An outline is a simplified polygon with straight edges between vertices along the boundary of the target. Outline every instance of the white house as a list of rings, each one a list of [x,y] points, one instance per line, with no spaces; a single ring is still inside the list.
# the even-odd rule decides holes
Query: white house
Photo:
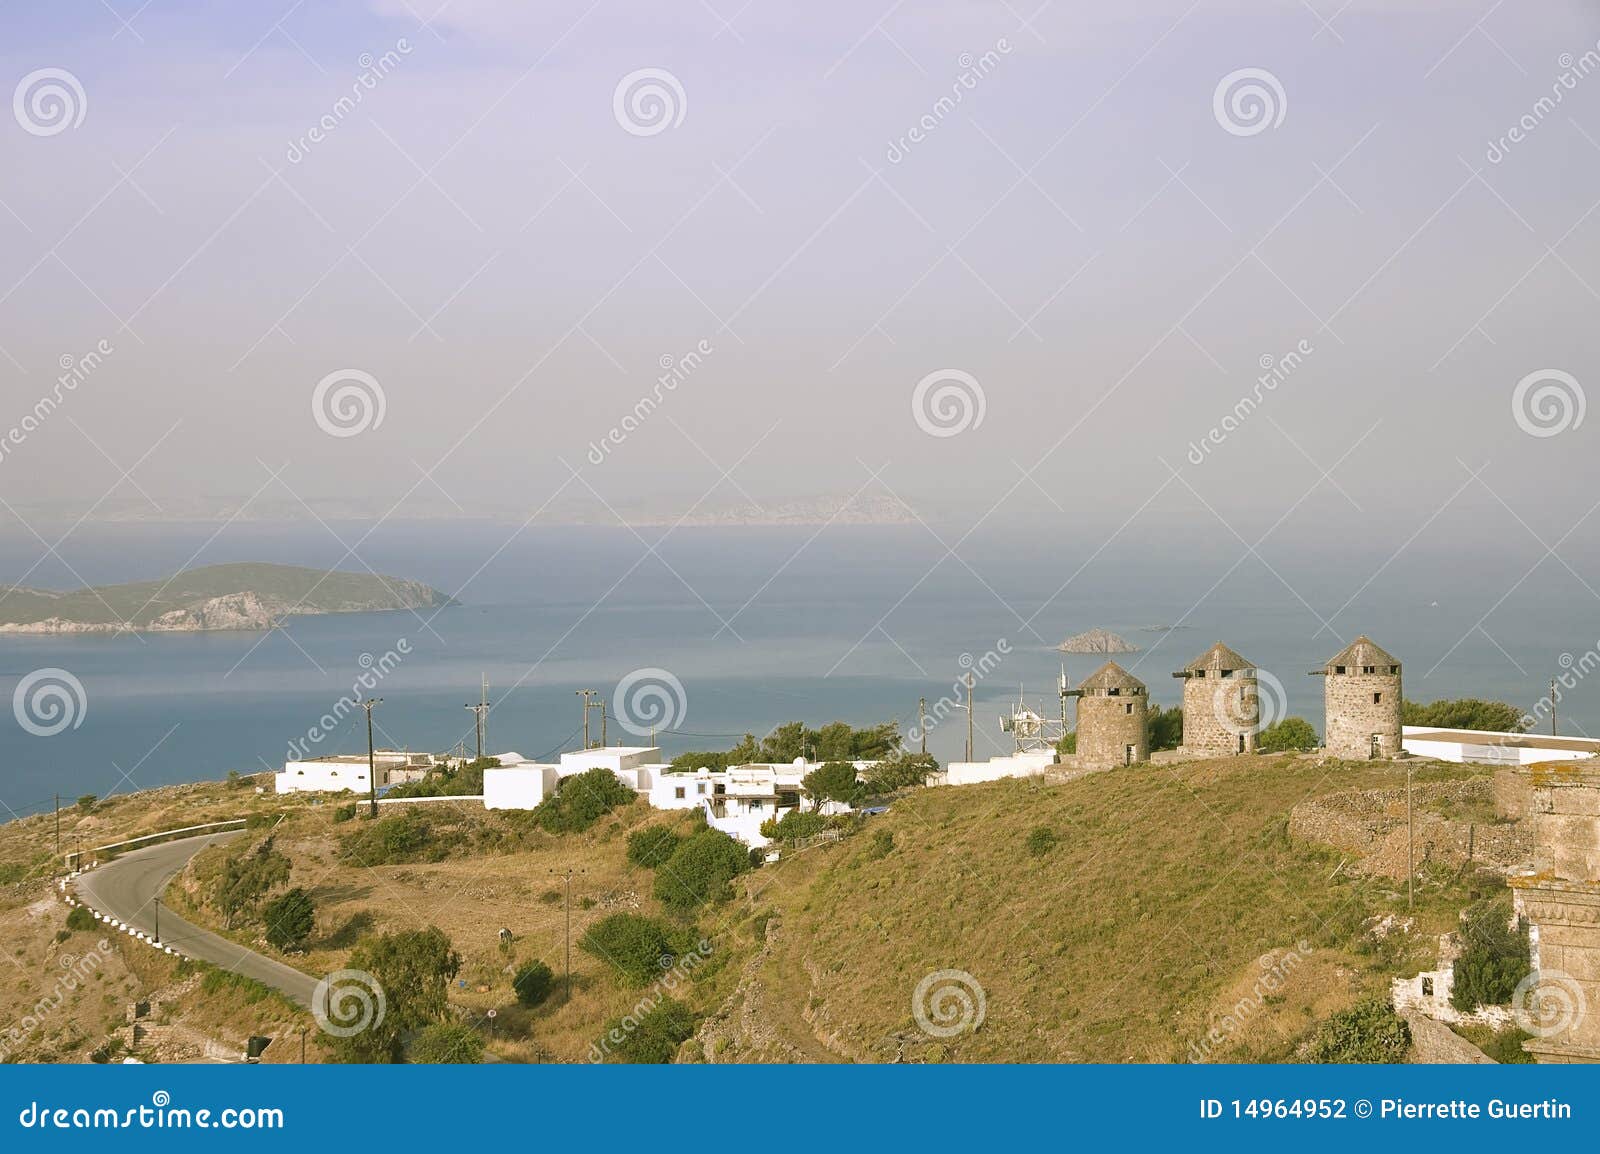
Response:
[[[1021,751],[1007,755],[994,757],[985,762],[950,762],[941,776],[944,785],[965,785],[996,781],[1007,778],[1022,778],[1042,775],[1058,761],[1054,750]]]
[[[275,792],[282,794],[301,792],[351,792],[366,794],[370,792],[368,756],[364,754],[343,754],[303,760],[286,761],[283,770],[275,775]],[[438,762],[434,755],[393,750],[376,750],[373,755],[378,789],[419,780]]]
[[[1428,727],[1404,726],[1402,732],[1402,749],[1413,755],[1460,763],[1466,762],[1499,765],[1523,765],[1543,762],[1585,759],[1600,755],[1600,740],[1521,733],[1451,730]]]

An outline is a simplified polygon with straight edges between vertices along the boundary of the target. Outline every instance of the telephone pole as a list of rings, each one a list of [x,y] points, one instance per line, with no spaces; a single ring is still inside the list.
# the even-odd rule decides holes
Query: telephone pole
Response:
[[[973,721],[973,698],[974,678],[973,674],[969,672],[964,679],[967,691],[966,711],[967,715],[966,761],[970,763],[974,760]]]
[[[159,895],[156,895],[153,900],[154,934],[154,944],[160,946],[159,916],[160,904]]]
[[[583,749],[586,751],[591,748],[589,724],[589,714],[592,707],[592,698],[598,696],[597,691],[590,689],[575,690],[575,694],[583,698]]]
[[[475,713],[476,745],[476,755],[478,760],[482,759],[484,755],[486,731],[486,714],[489,707],[487,701],[487,683],[485,675],[482,684],[479,704],[468,704],[463,707]]]
[[[1551,735],[1556,737],[1557,731],[1557,698],[1556,679],[1552,678],[1550,682],[1550,691],[1551,711],[1550,715]]]
[[[377,804],[375,766],[375,754],[373,740],[373,730],[372,711],[375,706],[382,703],[383,698],[372,698],[361,703],[366,713],[369,763],[369,786],[370,816],[375,819],[378,813]]]
[[[601,739],[600,748],[608,748],[608,736],[607,723],[608,719],[607,704],[603,697],[599,704],[601,715]]]
[[[58,792],[54,797],[55,852],[56,856],[60,857],[60,811],[59,807],[60,797]]]
[[[918,712],[918,726],[920,735],[920,752],[926,754],[927,741],[925,708],[926,702],[925,697],[919,697]]]
[[[569,866],[562,870],[552,870],[553,873],[564,874],[565,878],[565,917],[566,921],[565,938],[565,976],[566,1000],[570,1002],[571,990],[571,964],[570,949],[571,911],[571,883],[575,872],[580,873],[585,872]]]
[[[1408,866],[1408,910],[1414,908],[1414,837],[1412,783],[1413,778],[1412,767],[1408,761],[1406,769],[1407,779],[1406,795],[1407,799]]]

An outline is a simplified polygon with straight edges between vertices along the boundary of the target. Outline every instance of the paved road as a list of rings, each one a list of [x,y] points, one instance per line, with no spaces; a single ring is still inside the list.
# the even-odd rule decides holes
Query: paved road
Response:
[[[76,878],[77,895],[90,907],[148,933],[156,932],[155,899],[196,853],[208,846],[236,837],[242,830],[176,840],[129,853]],[[303,1007],[309,1007],[317,979],[186,921],[162,905],[159,914],[160,941],[184,954],[241,974],[272,987]]]

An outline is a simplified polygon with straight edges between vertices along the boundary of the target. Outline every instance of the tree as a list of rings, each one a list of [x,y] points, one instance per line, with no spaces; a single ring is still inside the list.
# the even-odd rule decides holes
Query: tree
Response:
[[[1507,703],[1477,699],[1441,700],[1425,704],[1407,700],[1402,703],[1402,723],[1406,725],[1465,730],[1520,733],[1527,729],[1522,711]]]
[[[1318,740],[1315,731],[1305,719],[1298,717],[1287,717],[1266,727],[1258,736],[1256,746],[1259,752],[1306,751],[1317,748]]]
[[[480,1064],[485,1048],[484,1039],[473,1027],[459,1022],[442,1022],[429,1025],[420,1032],[412,1044],[408,1059],[413,1064]]]
[[[1178,706],[1167,708],[1156,706],[1147,713],[1147,730],[1149,750],[1154,751],[1174,749],[1179,747],[1182,741],[1183,723],[1182,709]]]
[[[1316,1063],[1394,1064],[1406,1061],[1412,1038],[1408,1024],[1396,1014],[1386,998],[1371,999],[1335,1014],[1321,1023],[1307,1048],[1307,1060]]]
[[[645,1064],[666,1064],[671,1062],[681,1044],[693,1035],[695,1028],[694,1014],[686,1005],[670,997],[662,997],[659,1003],[637,1018],[622,1017],[607,1022],[599,1042],[591,1049],[591,1053],[603,1054],[606,1061]]]
[[[833,761],[824,764],[807,774],[802,781],[802,787],[819,809],[823,802],[830,800],[852,805],[860,799],[862,792],[854,765],[847,762]]]
[[[301,947],[315,926],[315,908],[308,892],[300,887],[294,887],[267,904],[262,912],[266,929],[265,935],[269,943],[281,951]]]
[[[659,919],[628,913],[617,913],[604,918],[590,926],[579,940],[580,949],[614,967],[628,984],[643,987],[674,963],[679,952],[671,928]]]
[[[632,864],[645,868],[656,868],[668,859],[676,849],[681,840],[677,834],[666,826],[656,825],[633,831],[628,837],[626,853],[627,860]]]
[[[555,794],[540,804],[535,810],[540,826],[552,833],[579,832],[591,828],[600,818],[615,808],[635,801],[636,794],[605,767],[596,767],[562,780]]]
[[[222,872],[215,885],[215,903],[223,916],[225,928],[232,928],[237,916],[254,912],[269,891],[288,880],[291,870],[289,859],[274,848],[273,839],[270,835],[258,843],[231,854],[225,860]]]
[[[543,1003],[554,989],[554,976],[550,967],[541,960],[529,960],[521,965],[515,973],[512,983],[513,990],[519,1003],[526,1007],[535,1007]]]
[[[732,894],[728,882],[751,867],[748,851],[741,843],[719,830],[703,828],[684,840],[655,873],[654,896],[669,907],[684,914],[706,903],[721,900]]]
[[[1531,971],[1530,948],[1526,927],[1520,924],[1512,927],[1510,903],[1496,898],[1482,901],[1469,908],[1463,915],[1460,933],[1462,952],[1455,964],[1451,1000],[1452,1007],[1469,1013],[1480,1005],[1502,1005],[1510,1002],[1517,986]]]
[[[343,1062],[388,1063],[401,1061],[404,1036],[447,1018],[447,982],[459,972],[460,959],[442,930],[431,926],[427,930],[387,933],[364,939],[351,953],[346,969],[368,974],[382,992],[383,1014],[369,1014],[362,1030],[346,1037],[330,1037],[326,1043]]]
[[[880,760],[866,771],[866,788],[872,793],[888,793],[913,786],[925,786],[927,778],[938,771],[938,763],[931,755],[905,750],[899,750]]]

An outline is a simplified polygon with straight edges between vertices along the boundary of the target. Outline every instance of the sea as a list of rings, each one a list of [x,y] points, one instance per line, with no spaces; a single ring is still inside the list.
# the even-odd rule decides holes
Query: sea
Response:
[[[1585,679],[1600,633],[1600,601],[1577,572],[1531,548],[1449,554],[1417,547],[1397,556],[1324,541],[1253,555],[1233,541],[1069,540],[1015,528],[969,533],[919,525],[653,528],[545,526],[469,520],[368,523],[148,524],[83,525],[53,554],[30,534],[0,534],[0,580],[54,588],[161,577],[186,566],[227,561],[266,561],[376,572],[424,581],[459,600],[442,609],[295,617],[275,631],[109,636],[0,636],[0,795],[10,816],[42,811],[62,800],[281,768],[286,756],[365,752],[365,717],[352,701],[381,696],[373,715],[378,746],[423,751],[472,750],[481,678],[488,679],[488,749],[541,759],[581,747],[583,689],[606,700],[611,744],[659,744],[665,755],[725,747],[786,722],[896,723],[915,745],[919,697],[932,717],[926,748],[943,762],[961,757],[966,735],[962,678],[973,677],[975,748],[980,759],[1012,750],[998,719],[1020,700],[1046,717],[1060,716],[1056,684],[1062,666],[1074,684],[1106,658],[1057,652],[1061,639],[1090,628],[1110,629],[1140,648],[1117,659],[1147,683],[1157,705],[1179,702],[1173,671],[1221,639],[1274,678],[1272,709],[1322,725],[1321,680],[1307,675],[1362,632],[1402,659],[1408,698],[1493,697],[1529,710],[1565,675],[1556,722],[1563,734],[1600,733],[1600,686]],[[591,739],[599,739],[599,709],[590,712]]]

